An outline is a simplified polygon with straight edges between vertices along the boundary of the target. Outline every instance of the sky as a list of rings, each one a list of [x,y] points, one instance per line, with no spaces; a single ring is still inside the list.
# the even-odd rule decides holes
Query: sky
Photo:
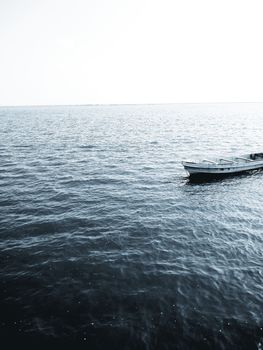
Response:
[[[0,0],[0,105],[98,104],[117,103],[166,103],[263,102],[263,47],[262,43],[263,25],[262,17],[263,9],[263,0],[15,0]]]

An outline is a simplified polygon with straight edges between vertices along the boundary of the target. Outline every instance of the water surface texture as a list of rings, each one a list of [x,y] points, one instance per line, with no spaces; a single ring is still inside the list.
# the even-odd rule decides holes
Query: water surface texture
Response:
[[[89,349],[260,349],[263,345],[263,218],[263,172],[197,184],[189,182],[181,165],[183,159],[205,158],[263,151],[263,104],[197,105],[85,106],[10,108],[0,108],[0,339],[18,342],[80,346]]]

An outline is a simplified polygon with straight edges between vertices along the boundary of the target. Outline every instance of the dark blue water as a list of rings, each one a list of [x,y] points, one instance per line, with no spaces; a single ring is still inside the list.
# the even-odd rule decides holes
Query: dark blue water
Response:
[[[74,107],[0,108],[0,338],[13,344],[42,344],[60,346],[84,347],[92,349],[261,349],[263,340],[263,172],[197,184],[189,182],[180,163],[182,159],[263,151],[263,104],[225,105],[85,106]]]

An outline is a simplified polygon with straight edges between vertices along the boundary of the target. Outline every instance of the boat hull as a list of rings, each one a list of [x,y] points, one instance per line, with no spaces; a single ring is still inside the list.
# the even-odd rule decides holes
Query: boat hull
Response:
[[[254,172],[258,170],[245,170],[243,171],[227,173],[215,173],[217,174],[211,173],[199,173],[189,174],[189,176],[188,177],[191,182],[200,182],[212,180],[217,180],[234,177],[243,175],[248,174],[252,174],[250,173]]]
[[[216,177],[222,177],[241,174],[242,173],[249,172],[255,170],[262,169],[263,167],[263,161],[255,162],[257,161],[247,164],[235,166],[231,165],[225,165],[208,166],[200,167],[200,165],[196,164],[190,164],[187,162],[183,162],[183,165],[185,169],[191,178]]]

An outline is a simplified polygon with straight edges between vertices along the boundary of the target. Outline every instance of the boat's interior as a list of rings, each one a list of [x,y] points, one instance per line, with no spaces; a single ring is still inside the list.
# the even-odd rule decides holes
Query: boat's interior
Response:
[[[249,154],[236,157],[227,157],[208,160],[209,159],[204,159],[200,162],[188,161],[184,163],[192,163],[197,164],[204,163],[212,165],[225,164],[236,164],[240,163],[258,161],[262,160],[263,162],[263,153],[253,153]]]
[[[233,164],[238,163],[251,162],[256,161],[263,160],[263,153],[252,153],[247,155],[232,157],[226,157],[218,159],[212,160],[203,160],[202,162],[206,163],[215,164]]]
[[[249,155],[249,158],[252,160],[262,160],[263,158],[263,153],[253,153]]]

